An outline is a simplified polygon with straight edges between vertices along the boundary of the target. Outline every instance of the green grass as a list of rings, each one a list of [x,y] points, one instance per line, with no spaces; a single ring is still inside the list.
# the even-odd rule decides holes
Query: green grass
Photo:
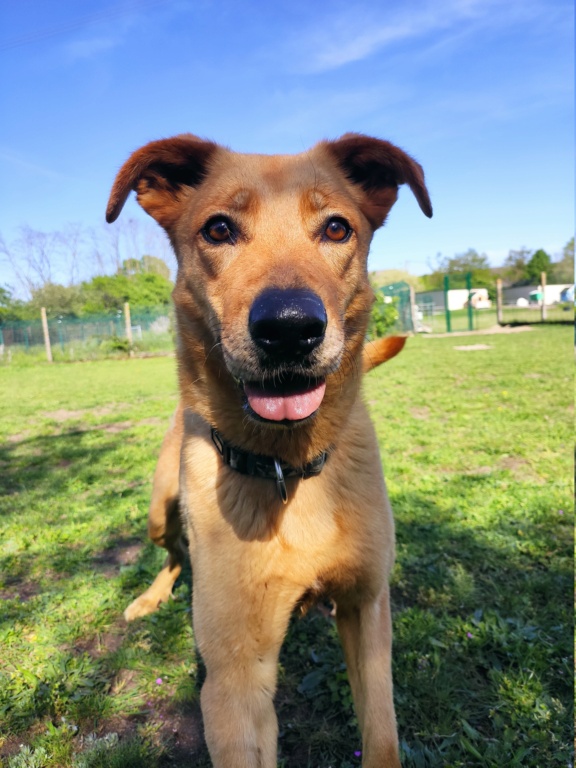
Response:
[[[395,694],[404,768],[510,767],[565,768],[572,762],[572,443],[572,330],[554,326],[524,333],[467,339],[412,339],[399,357],[368,376],[364,392],[376,423],[397,525],[397,561],[393,578]],[[190,573],[178,583],[175,599],[156,614],[127,626],[120,617],[125,606],[152,579],[164,556],[145,540],[146,514],[155,460],[166,424],[176,402],[175,360],[158,358],[57,365],[11,366],[0,369],[0,507],[0,763],[7,768],[113,768],[209,765],[202,737],[198,698],[204,670],[195,652],[190,617]],[[314,610],[305,619],[293,621],[282,652],[277,703],[281,729],[279,765],[288,768],[349,768],[360,765],[360,740],[333,621]],[[488,350],[460,351],[453,347],[481,341]]]

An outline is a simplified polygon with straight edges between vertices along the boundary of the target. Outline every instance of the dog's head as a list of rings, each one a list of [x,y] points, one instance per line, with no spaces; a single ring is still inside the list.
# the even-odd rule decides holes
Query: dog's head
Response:
[[[351,133],[336,141],[322,142],[303,154],[292,156],[241,155],[191,135],[153,142],[136,151],[120,170],[112,190],[107,211],[108,222],[116,220],[130,191],[136,190],[139,204],[166,229],[179,263],[174,295],[178,321],[182,398],[234,442],[257,451],[262,428],[278,427],[276,434],[311,433],[306,427],[318,423],[326,445],[357,392],[362,348],[373,296],[367,277],[367,255],[374,230],[383,224],[397,197],[398,186],[407,183],[425,215],[433,215],[421,165],[389,142]],[[246,415],[254,428],[246,431]]]

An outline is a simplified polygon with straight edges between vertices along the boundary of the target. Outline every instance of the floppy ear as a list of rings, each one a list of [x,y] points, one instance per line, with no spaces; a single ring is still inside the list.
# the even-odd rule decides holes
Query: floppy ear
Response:
[[[136,190],[138,203],[167,230],[171,228],[180,214],[181,193],[185,187],[194,187],[200,184],[207,173],[208,162],[217,148],[216,144],[201,139],[191,134],[184,134],[173,138],[151,142],[134,152],[122,167],[116,177],[110,196],[106,212],[106,219],[110,224],[117,219],[130,192]]]
[[[383,224],[390,209],[397,198],[397,187],[406,182],[414,194],[423,213],[428,217],[432,217],[432,207],[424,179],[423,169],[416,161],[399,148],[389,142],[356,133],[349,133],[334,141],[324,144],[349,180],[360,187],[365,194],[365,203],[361,208],[375,230]]]

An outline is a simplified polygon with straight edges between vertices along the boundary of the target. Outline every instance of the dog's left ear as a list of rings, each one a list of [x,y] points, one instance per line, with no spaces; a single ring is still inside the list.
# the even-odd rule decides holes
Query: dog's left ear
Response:
[[[405,183],[409,186],[416,198],[423,213],[428,217],[432,217],[432,206],[424,179],[424,173],[421,165],[398,147],[389,142],[360,134],[349,133],[334,141],[323,143],[349,180],[360,187],[364,193],[365,199],[362,209],[374,229],[380,227],[384,222],[389,211],[396,200],[398,186]]]

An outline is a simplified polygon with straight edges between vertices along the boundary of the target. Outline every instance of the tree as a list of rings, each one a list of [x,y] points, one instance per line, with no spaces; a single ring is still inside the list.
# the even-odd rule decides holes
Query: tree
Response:
[[[575,279],[574,274],[574,237],[564,246],[560,260],[552,265],[553,282],[566,284],[574,283]]]
[[[82,312],[84,302],[84,298],[81,287],[77,285],[66,286],[49,282],[40,287],[32,290],[32,298],[26,305],[26,313],[29,318],[39,318],[41,307],[45,307],[48,316],[54,317],[59,315],[70,316],[79,316]]]
[[[528,262],[531,256],[531,251],[524,246],[517,250],[510,250],[504,264],[504,270],[503,274],[506,281],[513,285],[521,285],[529,283],[527,268]]]
[[[3,322],[13,321],[21,319],[21,315],[23,303],[13,297],[11,288],[7,286],[0,286],[0,324]]]
[[[130,258],[124,260],[119,272],[126,275],[146,274],[156,274],[161,276],[168,280],[170,279],[170,269],[163,259],[150,255],[143,255],[140,259]]]
[[[551,258],[543,249],[539,249],[533,253],[527,265],[526,271],[528,279],[531,284],[541,284],[541,272],[550,272],[551,264]]]
[[[19,237],[8,245],[0,236],[0,252],[9,263],[17,280],[26,295],[30,295],[32,290],[52,281],[54,258],[54,251],[56,247],[57,233],[47,233],[35,230],[28,226],[21,226],[19,232]]]
[[[161,258],[150,255],[144,255],[141,259],[142,267],[142,271],[146,273],[159,275],[170,281],[170,269],[167,263]]]
[[[426,290],[441,290],[443,286],[444,276],[448,274],[451,278],[451,288],[465,287],[466,274],[471,273],[473,288],[486,287],[491,292],[495,292],[495,281],[486,254],[480,254],[474,249],[470,248],[464,253],[449,257],[443,257],[439,253],[436,258],[436,264],[431,274],[422,277]]]
[[[97,276],[89,282],[81,284],[84,298],[83,313],[96,313],[122,309],[124,302],[129,302],[133,311],[150,309],[169,305],[173,285],[170,281],[158,274],[140,273],[131,275],[119,274],[111,276]]]

